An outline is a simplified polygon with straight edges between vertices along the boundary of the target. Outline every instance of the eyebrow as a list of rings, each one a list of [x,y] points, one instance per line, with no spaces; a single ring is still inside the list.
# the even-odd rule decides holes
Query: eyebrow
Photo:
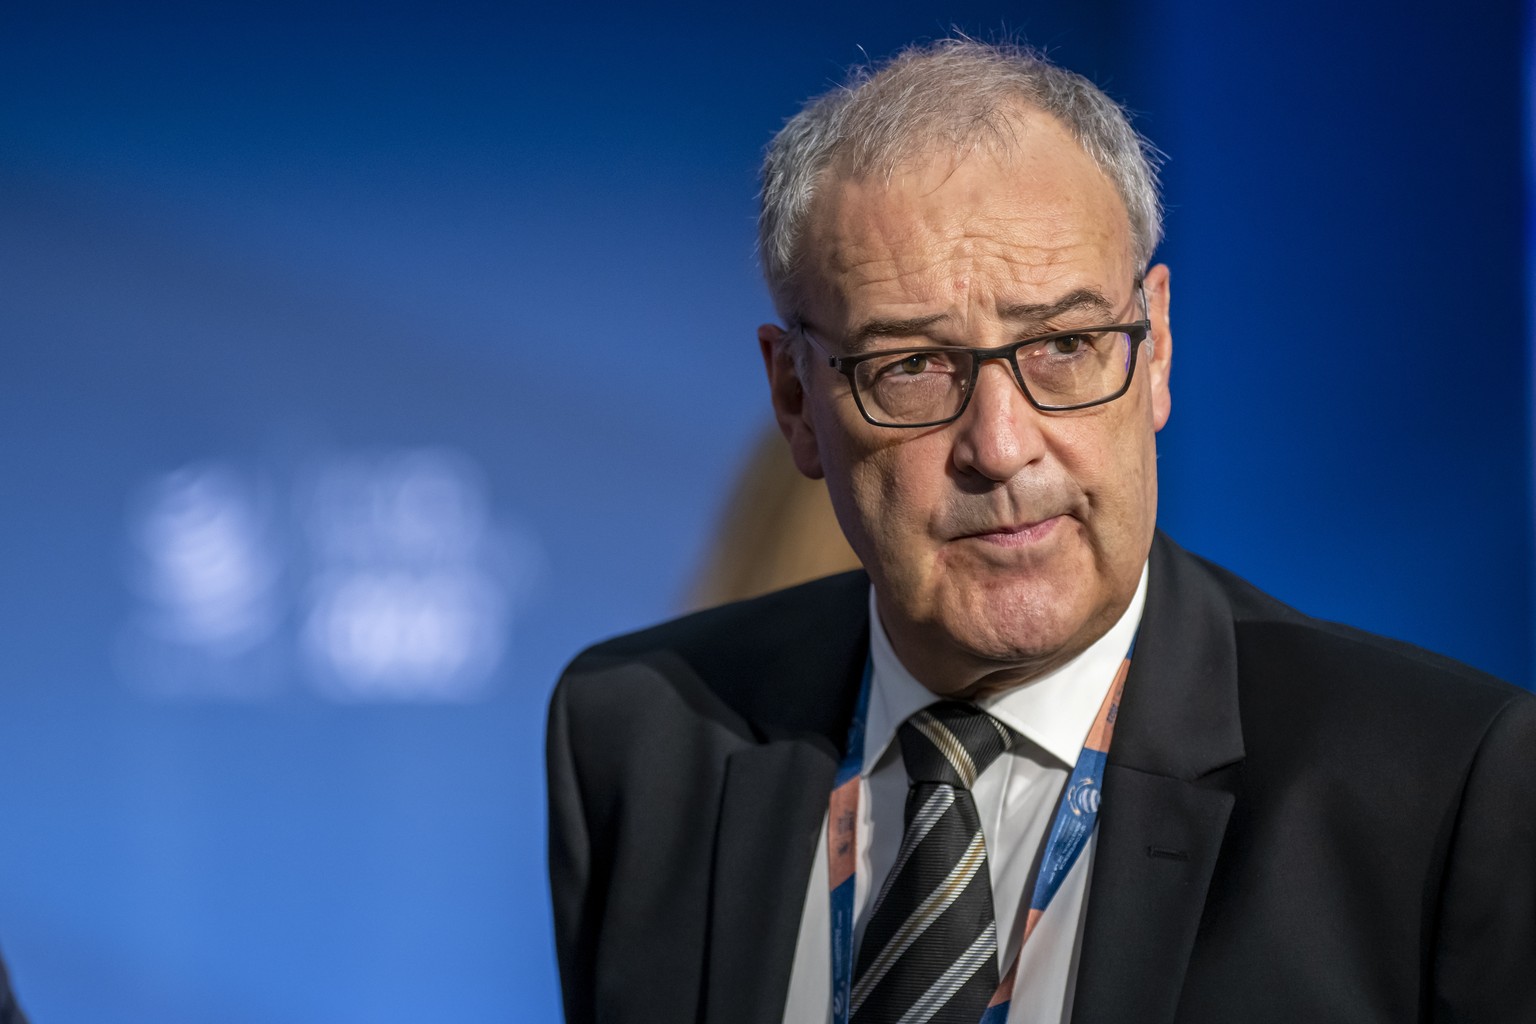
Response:
[[[999,308],[999,314],[1004,320],[1020,322],[1043,322],[1070,312],[1089,311],[1106,321],[1114,315],[1114,310],[1108,299],[1096,289],[1080,288],[1054,301],[1045,303],[1014,303]],[[908,337],[926,333],[928,328],[951,319],[948,313],[938,313],[925,316],[892,319],[876,318],[865,321],[846,336],[849,351],[859,351],[874,339],[888,337]]]
[[[1080,288],[1051,303],[1019,303],[1000,307],[999,314],[1004,320],[1023,321],[1045,321],[1069,312],[1088,311],[1106,320],[1115,315],[1115,310],[1107,298],[1095,288]]]
[[[928,328],[949,319],[949,313],[939,313],[919,317],[892,319],[875,318],[866,321],[848,335],[847,343],[851,349],[856,350],[863,348],[873,339],[887,337],[906,337],[925,333]]]

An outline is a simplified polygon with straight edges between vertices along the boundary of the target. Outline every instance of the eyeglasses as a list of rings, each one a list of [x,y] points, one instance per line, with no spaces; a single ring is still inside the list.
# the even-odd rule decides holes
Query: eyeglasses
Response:
[[[1145,296],[1138,283],[1145,318],[1134,322],[1066,329],[992,348],[933,346],[886,349],[850,356],[833,355],[802,324],[796,327],[828,360],[828,365],[849,379],[855,401],[865,420],[878,427],[931,427],[953,422],[963,414],[974,391],[982,362],[998,359],[1006,361],[1028,402],[1038,410],[1057,413],[1109,403],[1126,393],[1133,378],[1138,351],[1150,332]]]

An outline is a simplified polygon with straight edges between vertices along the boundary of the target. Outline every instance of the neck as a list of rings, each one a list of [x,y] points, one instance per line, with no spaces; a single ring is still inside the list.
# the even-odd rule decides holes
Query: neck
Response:
[[[908,638],[890,635],[892,649],[913,677],[938,696],[948,699],[979,700],[1025,685],[1058,669],[1080,654],[1097,638],[1032,657],[1024,657],[1005,661],[986,658],[970,652],[943,652],[937,658],[933,647],[905,642]]]
[[[1029,684],[1065,666],[1115,630],[1134,608],[1136,620],[1140,618],[1140,579],[1122,605],[1106,608],[1081,626],[1067,641],[1053,647],[1031,650],[1022,646],[998,655],[963,644],[936,624],[907,622],[889,614],[877,597],[873,605],[879,626],[893,654],[912,677],[937,696],[948,699],[981,700]],[[1131,621],[1123,641],[1129,645],[1136,624]]]

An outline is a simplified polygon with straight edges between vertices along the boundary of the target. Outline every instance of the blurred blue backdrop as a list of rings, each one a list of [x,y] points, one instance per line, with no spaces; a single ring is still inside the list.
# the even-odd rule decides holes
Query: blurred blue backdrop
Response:
[[[1179,0],[937,2],[879,8],[568,5],[5,4],[0,19],[0,938],[35,1022],[555,1021],[557,992],[544,891],[542,714],[559,667],[585,642],[668,616],[681,602],[743,451],[767,417],[753,328],[772,314],[752,257],[755,161],[772,130],[849,65],[948,29],[1018,33],[1125,99],[1167,155],[1168,261],[1174,267],[1175,415],[1162,440],[1162,523],[1179,539],[1308,611],[1422,643],[1529,686],[1533,654],[1531,355],[1527,323],[1525,13],[1514,0],[1459,11],[1355,0],[1253,6]]]

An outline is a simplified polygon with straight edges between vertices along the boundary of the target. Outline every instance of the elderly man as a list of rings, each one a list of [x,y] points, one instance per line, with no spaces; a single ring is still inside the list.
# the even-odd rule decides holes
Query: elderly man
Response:
[[[574,661],[552,699],[549,741],[552,885],[566,1011],[570,1021],[923,1022],[1536,1021],[1536,699],[1442,657],[1298,614],[1156,532],[1156,434],[1170,415],[1169,269],[1148,264],[1161,230],[1153,167],[1121,110],[1090,83],[1025,51],[953,40],[914,50],[808,106],[777,135],[765,161],[760,245],[781,325],[758,329],[776,416],[802,473],[826,478],[841,525],[866,569],[662,625],[591,649]]]

